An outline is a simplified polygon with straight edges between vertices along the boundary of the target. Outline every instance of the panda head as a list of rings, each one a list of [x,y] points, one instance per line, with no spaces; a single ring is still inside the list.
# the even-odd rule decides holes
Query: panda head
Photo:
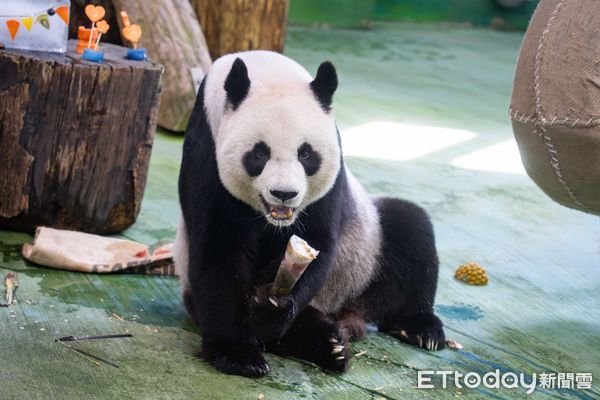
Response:
[[[338,83],[335,69],[329,61],[321,64],[314,79],[296,63],[295,71],[274,65],[282,58],[288,63],[294,62],[278,54],[271,63],[263,61],[258,63],[248,59],[246,64],[240,57],[234,60],[220,89],[225,91],[225,102],[215,137],[218,172],[222,183],[232,195],[250,206],[265,217],[270,224],[280,227],[292,225],[304,208],[324,196],[333,186],[341,166],[341,153],[336,125],[330,110],[333,95]],[[260,69],[253,74],[253,68]]]

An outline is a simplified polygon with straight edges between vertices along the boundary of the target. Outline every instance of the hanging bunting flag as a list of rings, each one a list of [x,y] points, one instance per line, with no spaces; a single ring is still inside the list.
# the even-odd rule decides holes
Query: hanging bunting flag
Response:
[[[6,23],[10,36],[11,40],[15,41],[22,23],[27,31],[35,31],[34,24],[39,24],[49,30],[51,29],[50,24],[50,18],[57,14],[63,22],[68,26],[70,18],[70,12],[69,3],[63,2],[48,9],[42,10],[40,12],[28,15],[2,15],[0,21],[7,18]],[[1,3],[5,0],[0,0]]]
[[[50,25],[48,15],[46,14],[40,14],[36,19],[35,23],[37,23],[41,24],[44,28],[49,29],[50,29]]]
[[[65,5],[64,5],[55,9],[55,11],[68,26],[69,20],[69,7]]]
[[[33,18],[32,16],[29,16],[25,17],[21,17],[21,19],[25,27],[28,31],[32,29],[31,28],[33,24]]]
[[[15,20],[8,20],[7,19],[6,24],[10,33],[11,39],[12,40],[14,40],[19,29],[20,25],[19,21]]]

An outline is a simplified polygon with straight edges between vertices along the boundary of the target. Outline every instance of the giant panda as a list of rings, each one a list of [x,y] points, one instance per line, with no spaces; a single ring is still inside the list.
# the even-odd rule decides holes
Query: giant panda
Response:
[[[280,54],[266,51],[249,51],[224,56],[216,60],[201,85],[185,137],[179,181],[181,212],[174,252],[176,267],[181,278],[183,302],[192,320],[200,327],[202,335],[202,357],[222,372],[260,378],[270,372],[263,351],[305,359],[329,370],[342,372],[347,368],[350,357],[349,342],[365,336],[367,322],[407,343],[430,350],[441,350],[445,343],[442,323],[433,310],[438,271],[438,262],[432,225],[425,211],[411,202],[392,198],[370,198],[344,163],[341,141],[331,107],[338,81],[335,67],[328,61],[320,65],[314,78],[299,64]],[[289,239],[295,233],[321,252],[316,260],[311,263],[290,294],[271,302],[264,294],[274,277]]]

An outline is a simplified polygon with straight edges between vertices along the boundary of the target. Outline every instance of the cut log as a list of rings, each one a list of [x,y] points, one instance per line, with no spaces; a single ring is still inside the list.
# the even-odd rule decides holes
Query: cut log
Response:
[[[0,225],[7,228],[31,232],[39,225],[98,233],[118,232],[132,224],[139,213],[145,186],[159,105],[161,66],[148,62],[134,62],[125,60],[126,48],[104,43],[105,61],[102,65],[85,61],[73,51],[76,41],[70,41],[68,54],[40,53],[11,50],[0,51],[0,191]]]
[[[138,48],[147,48],[149,56],[166,66],[161,99],[161,106],[158,122],[160,126],[172,131],[180,132],[185,131],[195,100],[196,91],[194,85],[192,74],[192,69],[199,69],[200,79],[207,73],[212,63],[206,42],[199,22],[191,5],[188,0],[111,0],[118,11],[126,11],[132,23],[139,24],[143,32]],[[123,23],[119,17],[119,24]]]
[[[200,20],[207,41],[211,56],[215,59],[225,54],[240,51],[261,49],[282,52],[284,47],[287,25],[289,5],[289,0],[258,0],[254,1],[242,0],[192,0],[192,4]]]

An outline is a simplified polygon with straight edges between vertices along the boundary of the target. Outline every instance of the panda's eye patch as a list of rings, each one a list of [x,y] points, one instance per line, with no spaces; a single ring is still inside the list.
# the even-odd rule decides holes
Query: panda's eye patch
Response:
[[[305,147],[301,147],[298,152],[298,156],[300,160],[306,160],[310,158],[312,154],[312,149],[309,144]]]
[[[308,176],[314,175],[319,169],[321,161],[321,157],[319,153],[314,150],[310,144],[305,142],[299,147],[297,152],[299,161],[303,165],[305,172]]]
[[[257,159],[265,159],[269,157],[268,150],[267,148],[266,150],[261,146],[255,146],[254,150],[254,154]]]
[[[244,154],[242,162],[245,169],[249,176],[255,177],[260,175],[270,157],[270,147],[264,142],[262,141],[255,144],[252,149]]]

